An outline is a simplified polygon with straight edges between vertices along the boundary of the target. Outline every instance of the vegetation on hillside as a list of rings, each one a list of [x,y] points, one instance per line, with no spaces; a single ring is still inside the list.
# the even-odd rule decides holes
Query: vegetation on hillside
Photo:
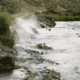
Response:
[[[55,16],[55,21],[79,21],[80,20],[80,16],[70,16],[62,15],[60,16]]]
[[[11,20],[10,22],[9,17],[8,19],[6,14],[1,14],[0,12],[0,41],[1,41],[3,45],[10,47],[13,47],[14,43],[14,41],[12,37],[8,37],[10,36],[10,28],[9,28]]]
[[[69,21],[80,20],[80,15],[79,8],[80,6],[76,4],[78,3],[79,5],[80,1],[78,0],[73,0],[75,1],[71,0],[66,0],[68,1],[60,0],[0,0],[0,10],[2,13],[5,12],[13,14],[19,12],[17,11],[21,11],[21,9],[26,9],[26,10],[30,9],[30,11],[34,12],[38,17],[40,19],[43,21],[44,21],[50,24],[53,24],[54,20],[59,21]],[[37,13],[35,7],[38,8],[36,7],[41,7],[37,9]],[[6,31],[4,31],[5,35],[7,30],[8,32],[8,27]],[[40,12],[38,11],[43,10]],[[8,23],[4,24],[7,25],[7,24]]]
[[[54,17],[49,11],[44,11],[41,13],[36,12],[36,14],[37,14],[39,19],[42,21],[47,23],[47,25],[49,25],[51,27],[55,25],[55,24],[54,20],[55,22]]]

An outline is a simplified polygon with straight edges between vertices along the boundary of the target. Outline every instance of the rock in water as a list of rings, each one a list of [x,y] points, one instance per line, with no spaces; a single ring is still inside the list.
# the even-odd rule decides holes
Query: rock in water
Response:
[[[49,30],[50,31],[51,31],[50,27]]]
[[[52,50],[52,47],[45,46],[47,45],[45,44],[37,44],[37,47],[40,49],[51,50]]]

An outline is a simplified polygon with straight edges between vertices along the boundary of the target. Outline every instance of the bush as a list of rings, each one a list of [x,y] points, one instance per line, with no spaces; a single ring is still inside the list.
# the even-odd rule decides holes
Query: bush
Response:
[[[0,40],[2,44],[9,47],[13,47],[14,43],[14,41],[12,37],[11,38],[8,36],[11,36],[9,27],[10,25],[11,20],[12,21],[10,17],[8,16],[7,18],[7,15],[3,13],[2,15],[0,12]]]
[[[0,40],[2,44],[6,46],[11,47],[14,45],[14,40],[12,38],[6,37],[2,35],[0,35]]]
[[[55,16],[55,21],[73,21],[78,20],[76,21],[80,20],[80,16],[70,16],[62,15],[60,16]]]
[[[5,34],[9,32],[9,21],[8,23],[6,15],[4,15],[0,14],[0,35],[1,35]]]
[[[80,13],[75,12],[74,11],[73,16],[80,16]]]

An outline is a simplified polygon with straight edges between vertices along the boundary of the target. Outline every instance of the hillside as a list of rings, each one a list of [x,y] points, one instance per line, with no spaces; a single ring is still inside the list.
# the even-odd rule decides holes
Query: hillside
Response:
[[[51,7],[56,10],[63,11],[68,10],[76,12],[80,12],[80,7],[79,3],[80,5],[80,0],[0,0],[0,8],[5,9],[3,10],[7,9],[5,10],[10,11],[12,8],[12,13],[20,11],[20,9],[24,9],[22,8],[29,9],[33,9],[31,10],[36,9],[41,9],[41,6],[44,10],[44,8],[48,8]]]
[[[9,14],[9,15],[12,14],[10,15],[18,13],[22,12],[21,13],[25,12],[26,13],[38,15],[36,16],[42,21],[44,21],[48,23],[52,24],[53,21],[54,23],[54,17],[57,22],[58,19],[58,21],[62,20],[60,21],[64,20],[62,21],[66,20],[64,21],[69,20],[80,20],[80,8],[78,7],[80,7],[79,3],[80,5],[80,0],[0,0],[0,12],[3,12],[1,13],[5,12]],[[63,17],[62,18],[62,19],[59,18]],[[65,15],[64,17],[62,16]],[[76,17],[73,17],[74,16]]]
[[[14,19],[17,15],[15,14],[24,15],[28,13],[29,14],[28,18],[31,14],[37,15],[36,16],[40,23],[41,22],[45,23],[47,25],[41,24],[39,24],[43,27],[41,28],[47,28],[45,29],[53,32],[51,33],[53,34],[56,35],[54,36],[53,36],[50,34],[48,37],[49,41],[51,37],[52,41],[55,41],[52,39],[57,35],[58,36],[60,36],[60,33],[63,37],[62,39],[62,37],[59,39],[58,37],[59,43],[61,38],[61,42],[63,38],[64,40],[64,36],[62,35],[68,35],[63,33],[64,34],[54,31],[56,30],[52,31],[52,30],[52,29],[50,28],[55,26],[55,21],[72,21],[79,20],[80,22],[80,0],[0,0],[0,70],[3,69],[7,69],[22,68],[18,66],[15,66],[15,61],[18,61],[18,59],[16,59],[18,54],[19,54],[17,50],[17,46],[15,50],[13,47],[15,44],[15,35],[17,32],[12,28],[13,32],[11,32],[10,27],[12,24],[15,25],[15,22],[18,22],[16,21],[14,21]],[[36,58],[30,58],[30,60],[33,60],[32,64],[34,61],[37,65],[38,61],[40,64],[45,62],[43,62],[43,60],[46,61],[46,59],[41,58],[42,57],[40,56],[36,56],[36,54],[37,52],[37,55],[40,54],[45,54],[42,52],[40,53],[35,51],[29,50],[28,49],[26,50],[25,51],[26,53],[22,56],[23,58],[26,54],[27,53],[32,54],[30,55]],[[51,73],[52,73],[48,68],[49,71],[47,71],[48,73],[48,75],[45,75],[45,80],[48,79],[50,79],[51,75],[52,76],[56,78],[54,79],[55,80],[61,80],[59,79],[60,74],[55,72],[54,70],[54,75],[50,74]],[[52,47],[47,47],[44,43],[44,47],[42,44],[37,44],[37,47],[40,49],[46,49],[44,50],[52,49]],[[38,33],[36,29],[34,28],[31,29],[36,33]],[[20,49],[24,51],[24,50],[24,49],[21,44],[21,46]],[[48,61],[51,62],[53,65],[54,63],[54,62],[47,60],[47,63]],[[80,37],[79,33],[74,33]],[[62,28],[61,28],[63,31],[63,28],[66,29],[65,26]],[[56,79],[57,77],[55,75],[56,74],[59,78],[57,79]],[[29,23],[33,26],[35,24]],[[74,28],[72,28],[72,31],[76,29]],[[32,35],[30,36],[34,38],[34,35]],[[70,43],[71,47],[73,43]],[[32,80],[30,77],[28,80]],[[71,32],[70,38],[72,34],[73,37],[73,35]],[[23,62],[21,57],[20,59],[21,59],[22,63]],[[5,14],[6,12],[6,16],[4,16]],[[60,29],[59,27],[59,31],[61,31]],[[36,59],[37,61],[36,63],[35,61]],[[26,25],[28,24],[26,24],[25,27],[27,27]],[[24,37],[27,33],[23,36]],[[72,36],[71,41],[73,38]],[[77,44],[79,43],[74,42]],[[23,23],[21,23],[21,24],[25,24]],[[18,33],[19,35],[20,33],[20,32]],[[44,38],[41,39],[44,40]],[[67,44],[66,42],[65,46]],[[40,58],[41,59],[37,59],[39,58],[40,57]],[[58,65],[58,63],[55,64]],[[25,39],[27,40],[26,37]],[[28,71],[30,72],[29,69]],[[19,23],[20,25],[20,21]],[[24,22],[26,23],[28,22]],[[35,23],[34,21],[33,23]],[[15,29],[17,29],[16,27]],[[27,44],[26,42],[25,44]],[[74,47],[74,45],[72,46]],[[72,49],[74,50],[74,48]],[[63,50],[65,50],[64,48]],[[14,22],[11,22],[12,21]],[[40,41],[40,38],[39,39]],[[63,45],[64,47],[64,44]],[[44,75],[44,72],[43,73]]]

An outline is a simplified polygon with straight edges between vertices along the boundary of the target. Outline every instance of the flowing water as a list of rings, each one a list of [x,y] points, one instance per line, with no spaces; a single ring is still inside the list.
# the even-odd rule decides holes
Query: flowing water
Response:
[[[50,69],[54,69],[56,71],[61,73],[61,78],[65,79],[66,80],[80,80],[80,75],[79,77],[80,73],[80,21],[64,22],[56,22],[56,25],[53,29],[52,27],[50,32],[47,27],[47,31],[46,28],[41,29],[39,21],[37,21],[35,16],[33,16],[29,19],[24,19],[23,17],[19,17],[14,20],[16,20],[16,24],[14,28],[17,33],[16,35],[15,35],[17,39],[16,39],[15,43],[17,44],[14,47],[17,49],[18,53],[18,57],[21,58],[28,59],[26,58],[31,58],[32,56],[26,52],[24,51],[27,50],[35,50],[41,52],[43,51],[48,53],[49,54],[45,54],[40,57],[43,57],[45,59],[50,59],[48,60],[54,61],[60,64],[58,65],[54,64],[54,65],[45,62],[40,64],[31,63],[31,64],[27,62],[23,63],[19,62],[16,62],[16,64],[19,64],[26,67],[26,66],[31,70],[34,72],[41,68],[42,70],[45,66]],[[3,75],[0,75],[0,78],[3,80],[21,80],[17,78],[22,78],[26,76],[25,73],[26,73],[25,69],[21,68],[21,69],[12,70],[14,71],[10,74],[5,75],[7,76]],[[49,50],[39,49],[35,47],[38,43],[44,43],[48,46],[54,48],[54,50]],[[34,30],[33,31],[33,27],[37,32],[36,34]],[[39,79],[34,79],[37,80]]]

